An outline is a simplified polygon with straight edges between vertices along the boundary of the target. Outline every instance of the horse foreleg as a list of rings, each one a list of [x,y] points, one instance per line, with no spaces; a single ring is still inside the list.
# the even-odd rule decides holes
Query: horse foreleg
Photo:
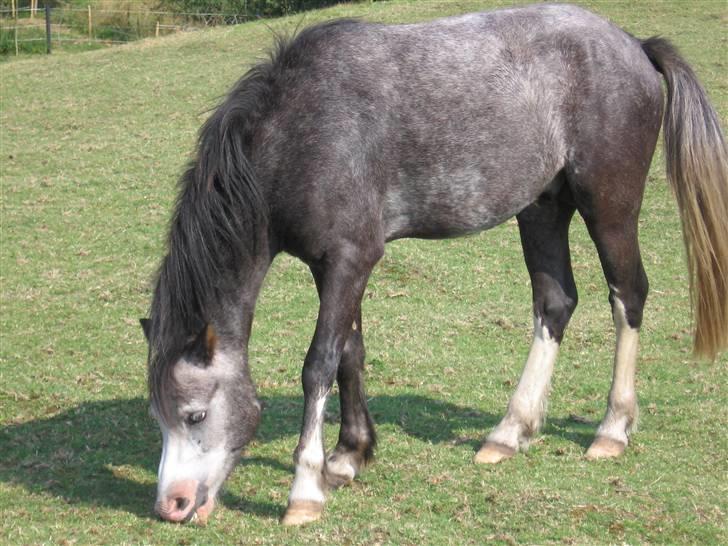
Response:
[[[296,467],[294,480],[289,496],[288,507],[281,522],[288,525],[302,524],[318,519],[322,513],[327,489],[325,452],[323,430],[325,404],[354,323],[368,277],[373,267],[381,256],[382,249],[371,249],[367,252],[348,247],[345,252],[329,253],[325,264],[318,267],[316,276],[321,300],[315,334],[305,360],[302,375],[304,398],[304,415],[300,439],[294,454],[294,460]]]
[[[363,373],[365,353],[362,328],[361,311],[360,306],[342,355],[337,374],[337,381],[339,388],[341,419],[341,426],[336,447],[326,458],[325,477],[329,486],[335,488],[350,482],[372,458],[376,440],[374,426],[368,410],[364,388]]]
[[[363,372],[365,356],[361,311],[361,305],[358,304],[354,321],[343,351],[336,378],[339,389],[341,424],[337,446],[326,458],[325,477],[327,485],[332,488],[337,488],[351,481],[372,458],[376,440],[375,429],[368,410],[364,389]],[[323,285],[322,276],[316,268],[310,268],[320,296]]]

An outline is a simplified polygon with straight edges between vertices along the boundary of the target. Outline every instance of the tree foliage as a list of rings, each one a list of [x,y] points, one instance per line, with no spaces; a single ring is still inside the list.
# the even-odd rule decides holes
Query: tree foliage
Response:
[[[161,0],[161,7],[180,13],[197,14],[213,14],[217,13],[235,15],[245,15],[253,17],[265,17],[278,16],[300,11],[336,4],[341,0]]]

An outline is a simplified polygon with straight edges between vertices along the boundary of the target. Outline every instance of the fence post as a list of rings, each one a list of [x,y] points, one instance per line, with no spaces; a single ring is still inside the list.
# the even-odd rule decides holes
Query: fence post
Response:
[[[17,13],[15,0],[11,0],[11,7],[12,17],[15,19],[17,19]]]
[[[47,54],[51,54],[51,19],[50,21],[51,9],[50,7],[46,2],[44,6],[45,10],[45,16],[46,36],[46,40]]]
[[[18,35],[17,37],[18,29],[18,16],[16,8],[15,10],[15,5],[13,2],[14,22],[14,37],[15,53],[16,57],[17,57],[19,53],[18,44]]]
[[[159,37],[160,23],[158,19],[156,23],[155,37],[157,38]]]
[[[90,44],[92,40],[92,17],[91,6],[90,4],[86,7],[88,7],[88,38]]]

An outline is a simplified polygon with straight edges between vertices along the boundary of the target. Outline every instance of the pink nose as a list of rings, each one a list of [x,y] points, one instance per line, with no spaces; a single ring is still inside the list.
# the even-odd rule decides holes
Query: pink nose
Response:
[[[191,514],[195,507],[198,484],[197,480],[184,480],[172,484],[163,495],[160,496],[155,506],[155,510],[163,519],[174,522],[180,522],[186,520]]]

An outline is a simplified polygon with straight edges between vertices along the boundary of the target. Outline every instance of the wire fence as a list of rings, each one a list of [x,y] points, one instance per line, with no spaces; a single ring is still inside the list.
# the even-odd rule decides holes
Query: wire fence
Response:
[[[257,17],[253,14],[243,13],[182,13],[152,10],[116,9],[98,9],[90,5],[86,8],[70,7],[49,7],[45,8],[29,7],[0,8],[0,55],[49,52],[56,47],[99,47],[127,42],[153,36],[157,37],[173,33],[220,25],[235,25]]]

